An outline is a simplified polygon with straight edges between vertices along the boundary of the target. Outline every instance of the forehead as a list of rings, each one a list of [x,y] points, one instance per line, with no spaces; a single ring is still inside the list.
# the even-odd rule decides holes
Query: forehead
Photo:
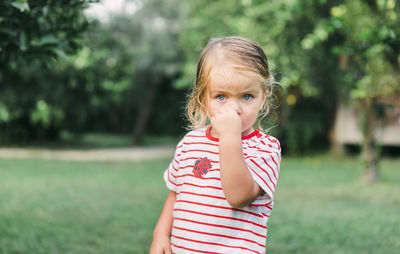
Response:
[[[262,90],[261,83],[260,79],[256,75],[252,74],[248,71],[244,71],[234,66],[226,65],[228,66],[219,66],[213,69],[213,70],[210,74],[208,87],[210,92],[216,92],[220,90],[225,91],[242,91],[240,90],[248,91],[252,91],[257,92]]]

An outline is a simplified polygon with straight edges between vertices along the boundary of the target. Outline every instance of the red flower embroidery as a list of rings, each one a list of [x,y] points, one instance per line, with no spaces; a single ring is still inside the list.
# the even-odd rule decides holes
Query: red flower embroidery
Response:
[[[203,158],[198,160],[197,160],[194,166],[193,172],[195,177],[202,178],[203,176],[204,175],[208,173],[208,169],[209,169],[212,167],[211,160],[210,160],[206,157]]]

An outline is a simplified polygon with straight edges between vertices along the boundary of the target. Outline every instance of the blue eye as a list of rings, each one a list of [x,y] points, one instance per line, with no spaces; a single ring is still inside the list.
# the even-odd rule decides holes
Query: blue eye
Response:
[[[253,98],[253,96],[249,94],[245,94],[242,98],[243,98],[243,100],[247,101]]]
[[[224,95],[218,95],[216,98],[221,101],[225,100],[226,98],[226,96]]]

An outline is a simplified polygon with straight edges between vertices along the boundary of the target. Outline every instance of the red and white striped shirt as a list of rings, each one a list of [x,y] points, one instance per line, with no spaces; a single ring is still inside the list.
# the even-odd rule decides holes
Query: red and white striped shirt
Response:
[[[259,197],[252,203],[240,209],[235,209],[227,202],[222,189],[220,178],[220,165],[218,145],[218,140],[210,135],[210,128],[202,128],[189,132],[178,144],[174,158],[164,174],[164,179],[168,188],[177,194],[173,212],[173,223],[171,241],[171,246],[174,253],[265,253],[267,228],[267,224],[273,205],[273,195],[278,179],[281,156],[281,150],[278,140],[257,130],[242,138],[242,145],[246,163],[253,178],[266,193]]]

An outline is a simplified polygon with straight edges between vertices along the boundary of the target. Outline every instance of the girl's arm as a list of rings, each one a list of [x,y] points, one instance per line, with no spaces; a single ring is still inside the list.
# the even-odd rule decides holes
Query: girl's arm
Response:
[[[172,228],[172,223],[173,219],[172,214],[174,204],[176,200],[176,192],[170,190],[170,192],[166,199],[164,206],[157,224],[153,233],[153,239],[150,250],[150,254],[168,254],[172,253],[170,243],[170,239]]]
[[[212,130],[219,139],[220,169],[220,174],[223,191],[227,200],[232,207],[239,208],[247,205],[251,203],[260,195],[262,190],[254,180],[246,164],[243,153],[241,141],[242,127],[242,121],[237,112],[229,104],[221,108],[211,119]]]
[[[221,181],[222,187],[227,200],[232,207],[239,208],[252,203],[261,193],[261,189],[257,183],[254,180],[250,173],[245,161],[242,148],[240,131],[238,135],[231,132],[227,132],[219,136],[220,170]]]

